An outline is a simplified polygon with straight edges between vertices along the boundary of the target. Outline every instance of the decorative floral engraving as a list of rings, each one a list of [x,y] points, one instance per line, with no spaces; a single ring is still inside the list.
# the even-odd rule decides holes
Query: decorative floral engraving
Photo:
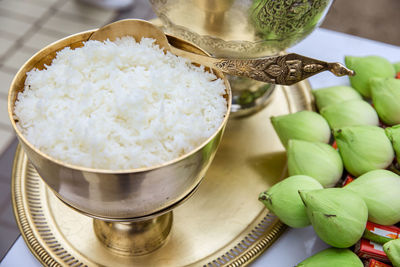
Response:
[[[225,21],[234,21],[233,16],[242,18],[243,25],[236,28],[237,33],[234,38],[227,38],[223,35],[216,32],[208,31],[205,25],[201,30],[196,30],[200,25],[191,25],[196,20],[190,21],[184,21],[175,11],[178,4],[186,5],[189,7],[185,11],[187,16],[200,14],[202,18],[206,17],[204,11],[197,4],[185,4],[200,2],[204,5],[207,1],[203,0],[190,1],[182,0],[150,0],[154,10],[163,23],[165,29],[168,33],[194,43],[198,45],[213,55],[219,57],[233,57],[237,58],[244,57],[254,57],[276,54],[282,51],[298,42],[308,35],[318,25],[325,14],[327,8],[332,0],[235,0],[231,8],[235,8],[235,13],[228,9],[225,14]],[[234,24],[225,24],[225,28],[235,27]],[[210,26],[208,21],[204,21],[204,24]],[[228,0],[219,0],[222,2],[228,2]],[[213,1],[208,1],[212,7]]]
[[[339,63],[329,63],[306,57],[293,53],[283,55],[254,59],[221,59],[212,65],[217,68],[226,73],[231,75],[248,77],[259,81],[276,84],[287,85],[291,85],[316,74],[323,71],[328,70],[337,76],[349,75],[350,76],[354,75],[354,71],[348,69]]]
[[[328,0],[287,0],[283,1],[269,0],[256,0],[251,8],[251,20],[255,28],[261,37],[270,39],[270,36],[274,36],[274,39],[284,40],[285,39],[292,39],[295,34],[306,33],[312,30],[323,13],[324,9],[328,6],[329,2]]]
[[[294,81],[296,82],[301,80],[303,75],[301,70],[302,62],[299,60],[290,60],[286,61],[287,66],[288,64],[289,72],[287,78],[288,81]]]
[[[288,55],[269,57],[270,58],[252,59],[241,60],[239,59],[223,59],[216,63],[215,66],[225,72],[232,75],[251,77],[253,79],[265,82],[285,85],[289,85],[298,82],[307,77],[326,69],[322,64],[309,62],[311,59],[294,54],[288,54]]]
[[[282,74],[283,70],[282,69],[279,65],[270,65],[266,70],[267,74],[272,75],[270,76],[276,77]]]
[[[309,72],[311,73],[316,72],[323,69],[324,67],[322,65],[318,64],[307,64],[309,65],[305,65],[303,69],[305,72]]]

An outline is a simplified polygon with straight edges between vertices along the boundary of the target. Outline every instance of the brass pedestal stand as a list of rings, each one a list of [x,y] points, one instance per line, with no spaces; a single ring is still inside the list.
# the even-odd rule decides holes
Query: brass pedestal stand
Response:
[[[94,231],[98,239],[112,251],[118,254],[128,256],[134,256],[145,255],[152,252],[162,246],[165,242],[171,230],[173,218],[173,213],[171,211],[163,215],[150,219],[139,222],[107,222],[102,220],[94,219],[93,223]]]

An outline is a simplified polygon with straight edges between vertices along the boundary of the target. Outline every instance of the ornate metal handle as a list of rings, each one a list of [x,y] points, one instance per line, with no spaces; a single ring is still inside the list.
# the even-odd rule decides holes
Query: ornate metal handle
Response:
[[[273,84],[290,85],[298,82],[323,71],[328,70],[337,76],[341,76],[348,75],[353,76],[355,72],[346,68],[346,67],[339,63],[330,63],[310,58],[293,53],[277,56],[273,56],[261,58],[249,59],[232,59],[207,57],[182,50],[171,46],[171,51],[178,56],[182,56],[203,65],[220,69],[221,71],[231,75],[248,77],[257,80]]]
[[[285,85],[291,85],[323,71],[329,70],[330,71],[337,76],[342,76],[347,75],[354,76],[354,71],[348,69],[339,63],[329,63],[306,57],[293,53],[284,55],[253,59],[218,59],[213,65],[225,73],[237,76],[242,76],[269,83]]]

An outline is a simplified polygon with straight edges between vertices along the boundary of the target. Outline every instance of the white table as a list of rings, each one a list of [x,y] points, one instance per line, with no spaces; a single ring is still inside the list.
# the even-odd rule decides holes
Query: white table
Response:
[[[393,62],[400,61],[400,47],[353,36],[323,29],[318,29],[298,45],[289,50],[310,57],[333,62],[344,62],[344,55],[364,56],[369,55],[378,55],[386,58]],[[304,259],[327,247],[316,235],[311,227],[299,229],[289,229],[265,252],[251,265],[257,267],[266,266],[283,267],[294,266]],[[41,266],[34,256],[32,255],[20,236],[0,264],[0,267],[31,266],[29,267]],[[311,86],[315,89],[329,86],[349,84],[347,77],[336,78],[333,74],[326,72],[310,78]]]

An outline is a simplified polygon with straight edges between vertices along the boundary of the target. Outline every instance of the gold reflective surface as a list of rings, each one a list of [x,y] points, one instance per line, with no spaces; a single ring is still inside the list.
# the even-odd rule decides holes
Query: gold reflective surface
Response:
[[[121,255],[132,256],[145,255],[159,248],[166,240],[170,232],[173,220],[173,211],[169,212],[154,218],[135,222],[107,222],[102,220],[94,219],[93,222],[94,231],[98,239],[108,248],[113,252]]]
[[[323,20],[333,0],[200,0],[150,0],[153,9],[164,25],[166,32],[194,43],[213,55],[218,57],[237,58],[259,57],[278,53],[292,46],[310,34]]]
[[[252,116],[229,120],[222,140],[213,162],[197,191],[191,198],[174,210],[173,223],[170,234],[163,246],[150,254],[142,256],[122,256],[109,250],[97,239],[93,226],[93,219],[79,213],[63,204],[46,185],[29,162],[27,156],[20,147],[17,151],[13,167],[12,186],[12,199],[18,225],[29,248],[42,264],[49,266],[67,265],[76,266],[131,266],[226,266],[246,265],[268,248],[285,228],[257,199],[260,192],[265,190],[286,176],[286,159],[284,150],[270,123],[269,116],[289,113],[312,108],[312,100],[308,84],[303,82],[290,87],[277,87],[272,96],[270,104],[266,108]]]

